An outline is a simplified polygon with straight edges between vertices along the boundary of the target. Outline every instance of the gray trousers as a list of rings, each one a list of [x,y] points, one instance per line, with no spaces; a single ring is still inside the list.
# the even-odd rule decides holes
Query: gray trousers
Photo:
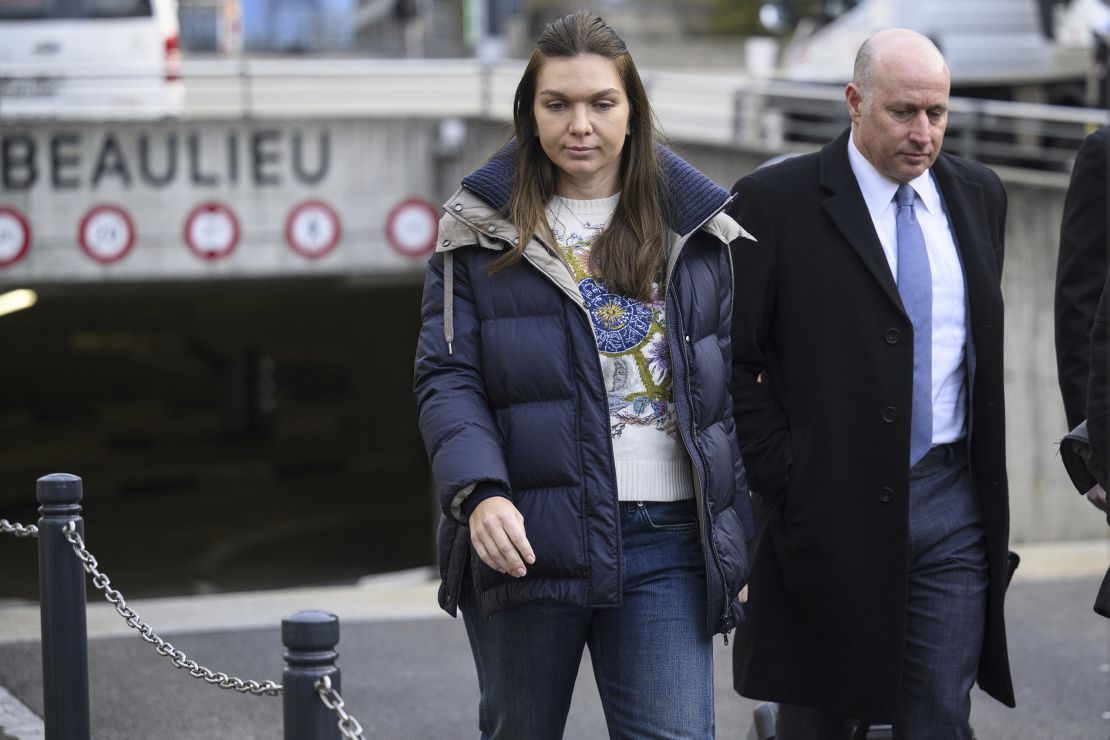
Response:
[[[969,473],[966,440],[932,448],[910,471],[908,604],[904,663],[898,715],[893,728],[896,740],[970,740],[970,691],[976,678],[985,625],[988,573],[982,521]],[[780,705],[776,740],[848,740],[859,718],[849,718],[816,708]]]

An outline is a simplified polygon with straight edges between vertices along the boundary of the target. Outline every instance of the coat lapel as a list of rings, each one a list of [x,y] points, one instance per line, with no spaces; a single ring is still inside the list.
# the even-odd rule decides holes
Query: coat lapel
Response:
[[[831,193],[823,202],[826,212],[878,283],[886,296],[902,311],[902,305],[892,273],[857,181],[851,167],[847,152],[850,129],[820,151],[820,186]]]

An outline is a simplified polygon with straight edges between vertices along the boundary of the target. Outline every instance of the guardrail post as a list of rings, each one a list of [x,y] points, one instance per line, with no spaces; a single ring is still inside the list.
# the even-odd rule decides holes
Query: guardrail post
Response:
[[[69,521],[76,521],[77,531],[84,536],[84,524],[81,516],[82,482],[79,477],[67,474],[51,474],[38,479],[36,488],[41,517],[38,522],[38,549],[45,734],[48,740],[86,740],[90,737],[85,576],[82,564],[61,531]]]
[[[337,715],[323,704],[315,687],[316,681],[325,675],[329,676],[334,690],[340,691],[341,674],[335,663],[337,655],[335,648],[339,640],[339,620],[334,614],[317,611],[301,611],[282,619],[282,642],[286,649],[285,654],[286,667],[283,672],[283,706],[284,740],[339,740],[340,734]]]

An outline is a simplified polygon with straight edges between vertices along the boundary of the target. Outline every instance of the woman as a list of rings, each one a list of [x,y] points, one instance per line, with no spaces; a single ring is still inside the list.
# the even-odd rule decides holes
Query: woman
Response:
[[[731,267],[728,244],[743,231],[723,210],[729,195],[676,156],[657,145],[652,115],[639,75],[621,39],[596,14],[580,13],[555,20],[542,34],[517,88],[514,105],[515,138],[464,181],[445,207],[437,250],[428,267],[415,377],[420,423],[444,513],[440,529],[441,606],[453,615],[461,608],[479,676],[482,738],[558,738],[562,735],[583,648],[588,645],[611,737],[709,738],[713,737],[712,634],[729,632],[741,616],[736,597],[747,578],[746,543],[752,532],[749,496],[734,433],[727,384],[730,367]]]

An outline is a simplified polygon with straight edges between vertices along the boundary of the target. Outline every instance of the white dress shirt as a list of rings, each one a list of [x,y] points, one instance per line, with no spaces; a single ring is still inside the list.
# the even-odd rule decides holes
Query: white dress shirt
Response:
[[[967,324],[965,282],[961,263],[947,214],[930,170],[909,182],[915,192],[914,206],[924,237],[932,275],[932,399],[933,445],[944,444],[963,438],[966,432],[966,338]],[[881,174],[859,151],[851,136],[848,145],[849,159],[895,281],[897,277],[896,206],[893,199],[900,184]]]

